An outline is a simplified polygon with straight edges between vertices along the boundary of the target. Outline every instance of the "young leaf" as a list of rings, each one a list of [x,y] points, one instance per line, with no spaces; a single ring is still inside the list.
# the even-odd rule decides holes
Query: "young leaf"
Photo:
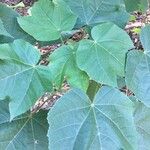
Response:
[[[105,24],[98,25],[93,28],[91,32],[93,39],[94,40],[82,40],[79,45],[77,52],[77,63],[80,69],[86,71],[91,78],[96,81],[101,83],[110,85],[116,87],[117,85],[117,75],[120,76],[124,76],[124,72],[125,56],[126,52],[130,49],[134,47],[131,40],[125,31],[124,31],[112,23],[103,23]]]
[[[11,123],[10,120],[10,116],[8,108],[8,102],[6,101],[0,101],[0,149],[14,150],[34,150],[32,149],[47,150],[48,148],[48,140],[46,135],[47,133],[48,128],[48,124],[46,119],[47,113],[46,111],[41,111],[37,114],[32,116],[28,113],[24,115],[20,116],[12,121]]]
[[[127,58],[126,71],[126,82],[129,89],[133,91],[137,98],[145,104],[145,105],[150,106],[150,83],[149,85],[150,79],[150,43],[149,38],[150,40],[150,27],[149,25],[142,29],[141,34],[141,41],[145,50],[144,53],[141,51],[132,51],[128,54]]]
[[[48,67],[36,65],[39,61],[40,55],[37,50],[28,43],[25,42],[21,40],[17,40],[13,43],[8,45],[9,44],[4,44],[0,46],[0,90],[1,88],[0,95],[0,99],[4,99],[5,97],[9,97],[10,99],[10,105],[9,103],[11,119],[27,111],[36,101],[44,92],[53,90],[52,89],[51,76],[50,71]]]
[[[138,142],[138,149],[141,150],[148,150],[148,149],[150,146],[150,128],[149,124],[150,120],[150,108],[147,107],[141,103],[138,103],[136,107],[136,109],[134,115],[135,122],[137,129],[137,130],[139,134],[138,139],[139,137]]]
[[[123,27],[125,26],[128,20],[129,16],[130,15],[126,12],[125,7],[123,0],[106,0],[108,1],[100,0],[65,0],[66,3],[69,4],[70,7],[74,13],[78,15],[77,27],[80,27],[85,25],[92,26],[96,24],[108,21],[113,22],[118,25],[118,26]]]
[[[132,102],[123,94],[119,90],[109,87],[103,87],[98,92],[95,97],[93,103],[89,99],[86,94],[79,90],[73,90],[68,93],[61,98],[54,106],[49,112],[48,116],[49,128],[48,134],[49,140],[49,150],[53,149],[60,150],[58,149],[65,150],[98,150],[102,149],[105,150],[114,149],[135,150],[137,145],[137,141],[136,136],[137,136],[132,114],[133,112]]]
[[[61,0],[49,1],[51,0],[38,0],[40,1],[36,2],[32,8],[31,13],[32,14],[31,16],[21,17],[18,18],[18,21],[20,25],[23,29],[24,30],[31,35],[36,39],[40,41],[50,41],[59,39],[61,36],[61,32],[63,31],[67,31],[71,30],[74,26],[77,18],[72,12],[66,4]]]
[[[1,3],[0,4],[0,22],[2,22],[5,29],[11,36],[11,38],[5,37],[0,37],[0,43],[4,43],[11,42],[15,39],[23,39],[31,43],[35,42],[35,39],[29,35],[21,29],[17,22],[17,18],[19,15],[18,13],[13,10],[9,8],[5,5]]]
[[[49,66],[52,74],[53,80],[56,84],[56,85],[60,87],[64,80],[64,76],[66,78],[71,85],[71,86],[76,87],[77,87],[86,91],[88,87],[89,79],[86,73],[82,71],[77,67],[76,60],[76,52],[78,45],[77,47],[77,43],[75,46],[71,45],[63,46],[58,49],[51,55],[50,56],[49,61],[50,59],[50,63]]]

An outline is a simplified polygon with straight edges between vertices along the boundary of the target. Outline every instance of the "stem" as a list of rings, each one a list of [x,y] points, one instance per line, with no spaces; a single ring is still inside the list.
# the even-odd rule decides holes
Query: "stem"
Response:
[[[87,94],[89,97],[91,101],[93,101],[95,96],[97,92],[101,86],[101,85],[93,80],[91,80],[89,84],[89,86],[87,90]]]

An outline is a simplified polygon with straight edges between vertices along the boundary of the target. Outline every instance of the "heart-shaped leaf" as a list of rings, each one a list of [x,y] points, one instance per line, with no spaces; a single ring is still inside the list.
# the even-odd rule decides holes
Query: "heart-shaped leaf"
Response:
[[[63,46],[58,49],[51,55],[50,56],[49,61],[50,59],[50,63],[49,66],[52,74],[53,80],[56,84],[57,85],[60,87],[64,80],[64,76],[66,78],[71,85],[71,86],[80,88],[86,91],[88,87],[89,79],[86,73],[80,70],[77,65],[76,62],[76,53],[78,45],[78,44],[74,45],[71,45]]]
[[[142,29],[141,34],[141,38],[140,38],[144,48],[145,49],[144,52],[135,50],[130,52],[127,57],[126,74],[126,82],[129,89],[133,91],[137,98],[145,104],[145,105],[150,106],[150,69],[150,39],[150,27],[149,25]]]
[[[72,29],[73,28],[77,18],[72,12],[66,4],[66,3],[61,0],[38,0],[40,1],[36,2],[32,8],[31,12],[31,16],[21,17],[18,18],[18,21],[20,25],[23,29],[24,30],[31,35],[36,39],[40,41],[49,41],[56,40],[60,38],[61,38],[61,32],[64,31],[68,31]]]
[[[109,21],[113,22],[121,27],[123,27],[125,26],[127,21],[128,21],[129,15],[126,11],[125,9],[125,5],[123,0],[102,0],[65,0],[66,3],[69,4],[70,7],[75,14],[77,14],[78,18],[77,25],[75,26],[80,27],[85,25],[92,26],[96,24],[104,22]]]
[[[7,101],[0,101],[0,149],[5,150],[31,150],[35,149],[38,150],[47,150],[48,148],[48,140],[46,134],[47,134],[48,126],[47,119],[46,121],[47,112],[43,111],[41,111],[37,114],[32,116],[30,113],[20,116],[12,121],[11,123],[10,120],[10,116],[9,112],[8,105]]]
[[[77,63],[80,69],[86,71],[91,78],[96,81],[101,83],[110,85],[116,87],[117,87],[117,75],[120,76],[124,76],[125,57],[126,53],[129,49],[133,48],[133,45],[131,40],[125,31],[124,31],[112,23],[103,23],[105,24],[98,25],[93,28],[91,32],[91,34],[93,38],[93,40],[82,40],[79,45],[77,52]]]
[[[107,150],[111,149],[116,150],[114,149],[135,150],[137,143],[136,135],[137,136],[132,114],[133,112],[132,102],[122,93],[118,90],[110,87],[103,87],[99,90],[94,99],[92,103],[85,93],[79,90],[73,90],[68,93],[58,100],[54,106],[50,111],[48,116],[49,128],[48,136],[49,138],[49,150],[53,149],[54,150],[87,150]]]
[[[52,89],[51,76],[49,68],[44,66],[36,65],[40,59],[40,55],[37,50],[31,45],[21,40],[17,40],[13,42],[15,43],[10,44],[6,44],[0,45],[0,99],[4,99],[5,97],[9,97],[10,99],[10,105],[9,103],[11,119],[27,111],[36,101],[44,92],[53,90]]]

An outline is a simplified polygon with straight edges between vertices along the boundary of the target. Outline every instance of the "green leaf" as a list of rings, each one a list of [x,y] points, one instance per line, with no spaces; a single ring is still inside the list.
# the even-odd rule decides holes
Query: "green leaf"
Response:
[[[142,29],[140,38],[142,43],[145,50],[144,52],[135,50],[130,52],[127,56],[126,73],[126,82],[129,89],[133,91],[137,98],[145,104],[145,105],[150,106],[150,84],[149,86],[150,78],[150,43],[149,38],[150,40],[150,26],[146,26],[146,27]]]
[[[147,25],[143,28],[142,28],[140,36],[140,39],[145,52],[146,53],[149,55],[150,51],[150,39],[149,41],[150,37],[150,25]]]
[[[125,26],[129,18],[129,14],[126,12],[125,7],[123,0],[106,0],[108,1],[100,0],[65,0],[66,3],[69,4],[70,7],[74,13],[78,15],[77,27],[80,27],[85,25],[92,26],[96,24],[108,21],[113,22],[118,25],[118,26],[123,27]]]
[[[0,19],[0,35],[9,36],[7,37],[12,37],[5,29],[3,25],[3,23]]]
[[[91,32],[93,39],[94,40],[82,40],[79,45],[79,47],[77,51],[77,63],[80,69],[86,71],[91,78],[96,81],[103,84],[107,84],[112,86],[117,87],[117,75],[120,76],[124,76],[124,72],[125,58],[126,53],[129,49],[133,48],[133,45],[131,40],[125,31],[124,31],[112,23],[103,23],[105,24],[98,25],[93,28]]]
[[[76,87],[77,87],[86,91],[88,87],[89,79],[86,73],[80,70],[77,66],[76,62],[76,58],[77,44],[74,46],[75,45],[71,45],[63,46],[59,48],[53,53],[52,54],[49,58],[50,62],[49,66],[52,74],[53,80],[56,84],[59,88],[60,87],[64,80],[64,76],[67,79],[71,86]]]
[[[39,52],[31,45],[21,40],[17,40],[13,42],[15,43],[10,44],[6,44],[0,45],[0,88],[1,90],[0,95],[0,99],[4,99],[5,97],[9,97],[10,99],[10,105],[9,103],[11,119],[27,111],[32,106],[33,106],[37,99],[44,94],[44,92],[53,90],[52,89],[51,76],[50,71],[48,67],[37,65],[36,64],[38,63],[40,56]]]
[[[124,0],[125,2],[126,8],[128,12],[131,12],[139,10],[146,11],[144,10],[148,9],[148,0]]]
[[[5,29],[11,36],[12,38],[5,37],[0,36],[0,43],[6,43],[11,42],[15,39],[23,39],[31,43],[34,43],[35,41],[35,39],[22,30],[17,22],[17,17],[21,16],[16,12],[5,5],[1,3],[0,4],[0,22],[2,22]]]
[[[138,142],[138,149],[141,150],[148,150],[150,146],[150,124],[149,126],[150,120],[150,108],[147,107],[141,103],[138,103],[136,107],[136,109],[134,115],[135,122],[137,130],[139,134],[138,139],[139,137]]]
[[[7,101],[0,101],[0,149],[5,150],[34,150],[32,149],[41,150],[47,150],[48,148],[48,140],[46,135],[47,133],[48,128],[48,124],[46,119],[47,113],[46,111],[41,111],[37,114],[36,115],[32,115],[28,113],[17,118],[15,118],[11,123],[10,120],[10,116],[8,108],[8,104]]]
[[[150,57],[146,54],[140,51],[134,50],[135,51],[131,51],[127,56],[126,74],[126,82],[129,89],[132,90],[138,99],[144,103],[145,105],[150,106],[150,87],[149,83],[150,81]]]
[[[49,1],[51,0],[39,0],[39,1],[35,3],[31,10],[31,16],[21,17],[18,18],[18,21],[20,25],[23,29],[24,30],[31,35],[36,39],[40,41],[50,41],[59,39],[61,36],[61,32],[70,30],[73,28],[77,18],[72,12],[66,4],[61,0]]]
[[[122,93],[118,90],[110,87],[103,87],[98,92],[95,97],[93,103],[89,99],[86,94],[79,90],[73,90],[69,92],[57,101],[53,108],[49,112],[48,116],[49,128],[48,134],[49,140],[49,150],[93,150],[107,150],[111,149],[116,150],[120,149],[129,150],[136,150],[137,141],[136,136],[137,136],[132,114],[133,112],[132,102]]]

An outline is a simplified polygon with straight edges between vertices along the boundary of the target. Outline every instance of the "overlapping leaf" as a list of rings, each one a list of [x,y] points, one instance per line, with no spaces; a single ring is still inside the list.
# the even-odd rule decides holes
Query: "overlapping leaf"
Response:
[[[128,19],[129,15],[126,11],[125,8],[124,1],[122,0],[84,0],[65,0],[67,4],[69,4],[70,7],[74,13],[78,15],[77,27],[80,27],[85,25],[92,26],[95,24],[101,23],[104,22],[109,21],[113,22],[121,27],[124,27]]]
[[[48,126],[47,119],[46,121],[47,112],[43,111],[41,111],[37,114],[32,116],[32,115],[28,113],[15,119],[11,122],[10,121],[10,116],[9,112],[8,105],[7,101],[0,101],[0,149],[3,150],[47,150],[48,148],[48,140],[46,134],[47,134]]]
[[[61,85],[63,82],[65,77],[71,85],[71,86],[80,88],[84,90],[86,90],[88,86],[89,79],[86,73],[80,70],[77,65],[76,62],[76,51],[78,46],[76,45],[70,45],[66,46],[63,46],[58,49],[51,55],[50,56],[49,61],[50,59],[50,63],[49,67],[50,67],[53,79],[53,81],[57,84],[55,85],[61,86]]]
[[[78,90],[73,90],[68,93],[61,98],[50,111],[48,116],[49,126],[49,130],[48,134],[49,140],[49,149],[57,150],[61,149],[62,150],[102,150],[114,149],[135,150],[137,145],[136,134],[135,126],[134,125],[132,113],[133,113],[132,103],[126,96],[116,89],[109,87],[103,87],[97,94],[94,99],[93,104],[90,100],[82,91]]]
[[[76,21],[76,17],[69,8],[66,4],[66,3],[61,0],[56,0],[52,1],[48,0],[38,0],[40,1],[36,2],[32,8],[31,13],[33,15],[29,16],[17,18],[20,25],[24,30],[35,38],[40,41],[50,41],[59,39],[61,36],[61,32],[64,31],[68,31],[72,29],[73,28]]]
[[[91,78],[96,81],[101,83],[110,85],[116,87],[117,85],[117,75],[122,76],[124,76],[125,56],[127,51],[133,47],[132,41],[126,33],[126,32],[121,29],[112,23],[104,23],[93,28],[91,34],[92,34],[93,40],[82,40],[79,45],[77,52],[77,63],[80,69],[86,71]]]
[[[140,51],[132,51],[128,54],[126,70],[126,82],[129,89],[133,91],[137,98],[145,104],[145,105],[150,106],[150,69],[150,32],[150,27],[149,25],[142,29],[141,36],[141,38],[140,38],[144,48],[144,52]]]
[[[135,123],[137,128],[138,134],[139,132],[138,146],[138,150],[148,150],[150,146],[150,124],[149,126],[150,122],[150,108],[147,107],[141,103],[137,103],[135,113],[134,112]]]
[[[40,55],[37,50],[28,43],[25,42],[21,40],[16,40],[14,43],[10,44],[6,44],[0,45],[0,99],[4,99],[5,97],[9,97],[10,99],[10,111],[11,119],[18,115],[19,115],[27,111],[36,101],[43,94],[47,91],[51,91],[52,87],[51,80],[51,76],[50,71],[47,67],[43,66],[36,65],[40,59]]]
[[[17,17],[19,17],[19,14],[13,10],[9,8],[5,5],[0,3],[0,22],[4,23],[3,24],[4,29],[11,35],[11,38],[6,37],[4,36],[0,36],[0,43],[4,43],[11,42],[15,39],[23,39],[31,43],[33,43],[35,40],[25,32],[21,29],[17,22]]]

